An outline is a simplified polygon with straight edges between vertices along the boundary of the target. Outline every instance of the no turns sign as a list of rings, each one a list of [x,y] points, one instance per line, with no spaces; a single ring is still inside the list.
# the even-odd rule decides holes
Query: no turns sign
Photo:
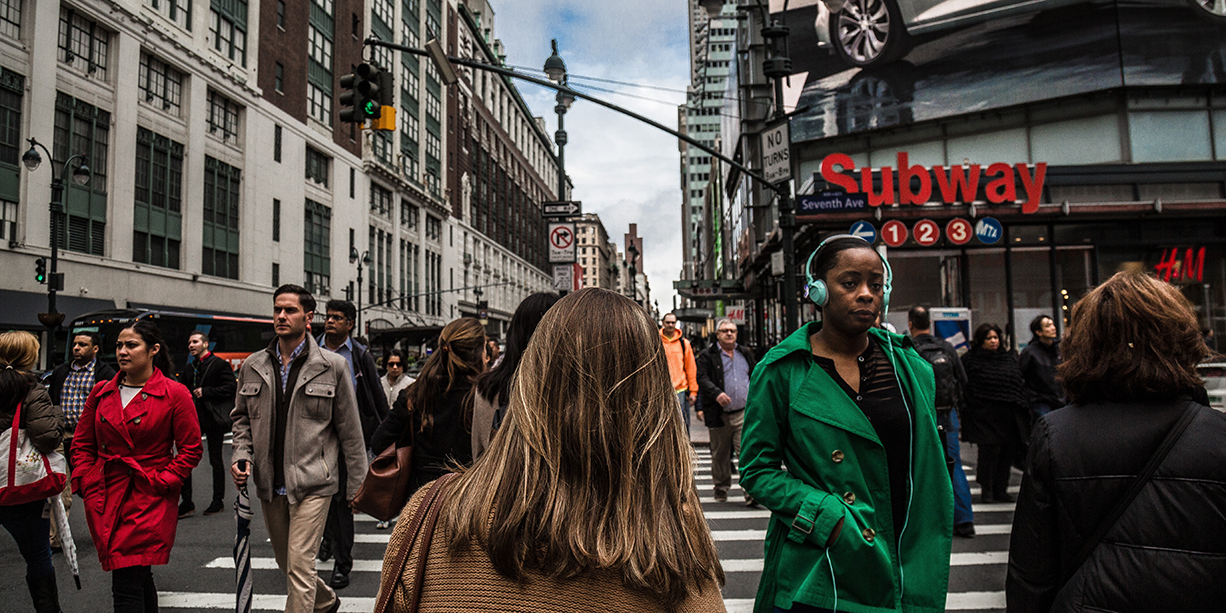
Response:
[[[549,263],[570,263],[576,260],[575,238],[575,228],[573,223],[552,223],[548,225]]]

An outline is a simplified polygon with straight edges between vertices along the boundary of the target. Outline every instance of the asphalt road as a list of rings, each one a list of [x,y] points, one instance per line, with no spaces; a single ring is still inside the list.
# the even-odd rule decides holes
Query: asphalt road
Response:
[[[234,574],[232,556],[235,522],[232,508],[207,518],[199,514],[207,503],[210,468],[205,461],[195,472],[197,514],[180,521],[170,564],[153,568],[161,606],[164,611],[202,612],[234,608]],[[699,447],[697,457],[697,481],[702,502],[718,546],[727,577],[724,593],[729,612],[751,611],[762,565],[762,544],[769,515],[765,510],[744,507],[736,481],[727,504],[711,500],[710,457],[706,448]],[[955,539],[947,609],[961,611],[998,611],[1004,608],[1004,575],[1013,505],[974,505],[979,536],[973,539]],[[63,553],[54,555],[64,613],[108,611],[111,607],[110,576],[101,570],[81,513],[70,516],[81,569],[82,590],[76,590]],[[356,528],[355,567],[349,588],[338,591],[342,599],[341,611],[373,611],[389,530],[377,530],[373,519],[359,515]],[[255,594],[254,610],[282,611],[286,584],[276,567],[257,504],[252,537]],[[3,610],[15,612],[33,610],[23,580],[24,564],[12,539],[5,535],[0,540],[0,596]],[[973,476],[974,451],[971,447],[964,461]],[[317,565],[325,578],[330,575],[331,561]],[[695,424],[695,439],[705,439],[701,424]],[[233,485],[227,483],[227,502],[234,500]],[[1015,485],[1021,474],[1014,473]]]

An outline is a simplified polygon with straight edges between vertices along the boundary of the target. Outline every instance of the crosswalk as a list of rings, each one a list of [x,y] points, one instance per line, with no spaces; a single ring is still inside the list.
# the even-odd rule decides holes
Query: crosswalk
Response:
[[[763,545],[770,512],[763,509],[746,508],[735,473],[727,502],[716,502],[713,497],[709,449],[698,447],[695,467],[696,481],[704,511],[718,549],[726,577],[724,592],[725,604],[729,613],[747,613],[752,611],[763,564]],[[947,611],[1002,611],[1005,607],[1004,587],[1012,515],[1015,505],[1011,503],[973,504],[977,536],[972,539],[954,538],[948,595],[946,607]],[[972,482],[973,500],[979,500],[978,487]],[[973,480],[974,467],[965,466],[969,478]],[[1010,490],[1014,495],[1018,492],[1015,485]],[[1020,473],[1014,473],[1015,483],[1020,477]]]
[[[702,507],[718,549],[726,577],[725,604],[729,613],[746,613],[752,611],[763,564],[763,547],[770,511],[745,506],[735,472],[727,503],[714,501],[709,449],[697,447],[695,474]],[[1005,609],[1004,586],[1009,540],[1014,504],[974,504],[977,536],[973,539],[954,538],[947,605],[949,611],[1001,611]],[[234,561],[225,549],[209,554],[218,556],[194,561],[193,574],[200,580],[191,582],[190,588],[207,587],[204,591],[186,591],[187,584],[159,593],[160,608],[177,613],[233,609]],[[342,598],[341,611],[373,611],[383,559],[391,530],[376,530],[374,519],[364,515],[355,516],[354,563],[350,587],[339,592]],[[251,560],[257,595],[252,605],[255,611],[284,611],[284,577],[279,573],[257,511]],[[325,579],[330,575],[334,562],[317,562],[317,570]],[[979,500],[978,488],[972,482],[973,499]],[[973,479],[974,468],[966,465],[967,475]],[[1020,473],[1014,472],[1014,483],[1020,482]],[[1016,495],[1016,485],[1009,490]]]

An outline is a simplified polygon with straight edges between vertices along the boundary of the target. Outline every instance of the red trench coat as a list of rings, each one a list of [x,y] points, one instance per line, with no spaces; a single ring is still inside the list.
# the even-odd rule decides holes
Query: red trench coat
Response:
[[[75,431],[72,448],[74,467],[72,478],[73,491],[84,498],[87,522],[104,571],[134,566],[167,564],[174,541],[177,524],[177,505],[182,483],[202,457],[201,435],[196,411],[189,390],[155,370],[154,374],[127,407],[123,407],[118,387],[125,373],[121,372],[113,380],[98,383],[90,393]]]

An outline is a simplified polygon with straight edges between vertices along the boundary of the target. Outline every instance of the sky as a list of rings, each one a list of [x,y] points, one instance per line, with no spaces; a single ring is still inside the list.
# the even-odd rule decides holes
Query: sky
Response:
[[[689,84],[689,59],[687,9],[685,0],[491,0],[495,14],[494,36],[503,42],[509,65],[540,70],[551,53],[550,40],[556,37],[574,89],[626,108],[676,130],[678,105],[685,102],[685,89]],[[598,213],[611,239],[624,252],[624,237],[630,223],[637,223],[644,249],[644,263],[653,299],[663,312],[674,308],[672,282],[680,278],[682,259],[682,197],[678,140],[669,134],[593,103],[577,100],[564,119],[569,141],[565,148],[565,169],[573,183],[573,198],[582,202],[584,213]],[[519,90],[535,116],[544,116],[550,136],[556,129],[554,91],[520,81]],[[577,77],[595,77],[672,90],[666,91],[593,81]],[[666,102],[656,102],[595,90],[586,85]]]

